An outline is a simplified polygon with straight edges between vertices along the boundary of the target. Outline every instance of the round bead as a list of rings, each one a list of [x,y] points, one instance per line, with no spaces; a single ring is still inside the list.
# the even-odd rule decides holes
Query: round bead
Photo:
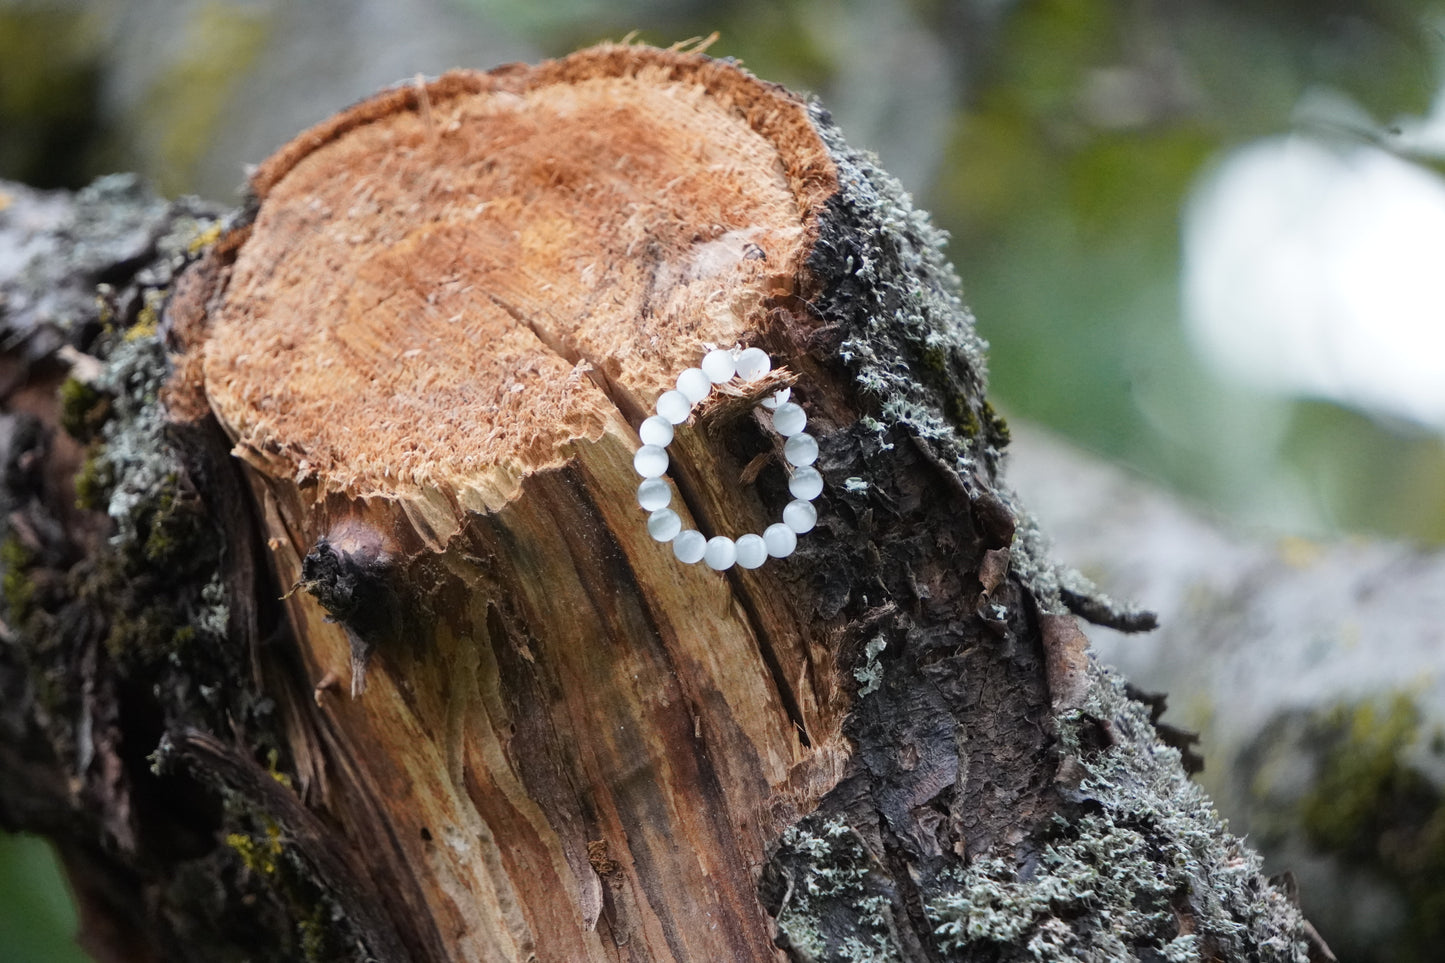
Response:
[[[671,495],[671,489],[667,482],[660,477],[652,477],[645,480],[638,486],[637,497],[640,507],[650,512],[665,508],[670,503]]]
[[[788,401],[791,394],[791,388],[784,388],[761,400],[760,403],[764,408],[771,410]]]
[[[771,368],[771,360],[767,352],[760,348],[755,347],[746,349],[739,353],[736,360],[737,375],[746,381],[756,380],[769,372]]]
[[[701,363],[701,368],[713,383],[718,384],[728,381],[736,372],[736,365],[731,351],[724,349],[714,349],[706,354]]]
[[[694,404],[703,400],[711,390],[712,382],[708,375],[700,368],[689,368],[682,372],[677,378],[677,390],[681,392],[688,398],[689,402]]]
[[[639,429],[639,436],[643,444],[664,447],[671,443],[675,434],[672,422],[659,415],[653,415],[644,420]]]
[[[691,411],[691,402],[685,394],[677,390],[667,391],[657,401],[657,414],[673,425],[686,421]]]
[[[665,542],[673,540],[681,531],[682,525],[680,516],[674,510],[663,508],[651,513],[648,522],[648,532],[656,541]]]
[[[694,564],[703,559],[706,548],[707,540],[699,531],[688,529],[677,535],[672,541],[675,558],[686,564]]]
[[[773,427],[778,434],[788,438],[803,431],[806,425],[806,414],[800,406],[792,402],[786,402],[778,405],[773,414]]]
[[[815,439],[807,433],[799,433],[788,438],[784,445],[784,457],[789,464],[799,467],[811,466],[818,458],[819,448]]]
[[[755,569],[761,566],[766,560],[768,556],[767,545],[763,537],[757,534],[750,533],[741,536],[735,541],[736,561],[739,567],[746,569]]]
[[[736,560],[737,555],[735,543],[732,539],[724,536],[716,536],[707,541],[705,550],[704,559],[708,566],[717,571],[723,571],[732,567]]]
[[[816,508],[809,501],[798,499],[788,503],[785,507],[782,514],[783,523],[791,530],[798,534],[803,534],[812,530],[816,526],[817,514]]]
[[[797,535],[786,525],[782,523],[776,523],[769,526],[763,533],[762,537],[769,555],[776,558],[785,558],[795,550],[797,543]]]
[[[641,477],[649,479],[658,477],[665,473],[668,467],[669,459],[666,450],[662,447],[654,445],[644,445],[638,449],[634,456],[634,468]]]
[[[789,491],[797,499],[812,500],[820,494],[823,488],[823,480],[821,474],[813,467],[803,467],[795,470],[789,481]]]

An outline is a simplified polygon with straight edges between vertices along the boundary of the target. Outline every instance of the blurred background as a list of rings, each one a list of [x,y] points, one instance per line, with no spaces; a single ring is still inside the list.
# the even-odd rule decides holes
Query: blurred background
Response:
[[[820,96],[854,145],[870,148],[952,235],[951,254],[991,351],[991,397],[1025,433],[1057,436],[1180,500],[1210,525],[1287,546],[1383,538],[1430,549],[1445,539],[1445,70],[1445,0],[684,0],[415,0],[0,0],[0,178],[72,189],[109,170],[139,170],[160,191],[236,203],[246,170],[302,128],[383,86],[422,74],[559,55],[601,39],[635,38],[661,46],[718,32],[709,54],[740,58],[756,75]],[[1368,773],[1339,776],[1346,792],[1368,783],[1365,809],[1408,804],[1427,858],[1402,861],[1356,840],[1356,827],[1328,813],[1314,839],[1339,871],[1369,876],[1376,895],[1351,897],[1376,929],[1331,932],[1332,918],[1315,918],[1343,959],[1438,959],[1445,929],[1445,807],[1428,765],[1437,714],[1374,692],[1375,699],[1329,705],[1297,727],[1300,740],[1346,740],[1364,724]],[[68,941],[75,922],[41,841],[0,836],[0,955],[9,960],[79,960]],[[1205,730],[1206,785],[1223,800],[1252,790],[1211,782],[1209,723],[1223,707],[1194,703],[1181,722]],[[1436,690],[1441,636],[1409,670]],[[1243,805],[1233,816],[1269,850],[1270,830]],[[1179,673],[1147,682],[1180,689]]]

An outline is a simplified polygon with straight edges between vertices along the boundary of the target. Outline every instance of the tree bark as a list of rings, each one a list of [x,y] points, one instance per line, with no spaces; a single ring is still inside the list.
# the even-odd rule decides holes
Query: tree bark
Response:
[[[4,822],[56,836],[84,904],[89,944],[104,958],[595,960],[1307,959],[1307,927],[1249,850],[1225,831],[1140,707],[1091,662],[1070,606],[1119,627],[1148,622],[1060,578],[999,475],[1006,430],[985,401],[982,350],[935,231],[893,180],[845,145],[822,108],[702,54],[607,45],[539,66],[459,73],[384,93],[299,136],[256,171],[247,208],[221,222],[182,205],[157,212],[142,254],[108,268],[107,317],[76,319],[53,343],[10,353],[5,682]],[[640,421],[710,345],[763,346],[778,370],[701,407],[670,448],[675,509],[706,536],[762,531],[787,501],[788,475],[760,399],[789,384],[820,446],[819,522],[790,556],[751,570],[685,565],[648,534],[631,465]]]

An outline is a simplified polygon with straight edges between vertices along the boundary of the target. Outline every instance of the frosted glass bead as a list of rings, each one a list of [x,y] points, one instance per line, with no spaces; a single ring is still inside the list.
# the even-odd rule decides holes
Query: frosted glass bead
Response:
[[[701,368],[713,383],[717,384],[725,382],[732,378],[736,371],[736,365],[731,352],[726,349],[716,349],[707,353],[701,363]]]
[[[667,391],[657,400],[657,413],[671,424],[676,425],[686,421],[691,411],[691,402],[685,394],[677,390]]]
[[[767,544],[762,536],[750,533],[740,536],[735,543],[737,565],[742,568],[751,570],[760,567],[766,560],[768,556]]]
[[[771,410],[788,401],[791,394],[791,388],[784,388],[761,400],[760,403],[764,408]]]
[[[677,390],[681,392],[688,398],[689,402],[694,404],[706,398],[712,387],[712,382],[708,375],[700,368],[689,368],[682,372],[677,379]]]
[[[648,522],[648,532],[656,541],[665,542],[673,540],[681,531],[682,525],[680,516],[674,510],[663,508],[651,513]]]
[[[806,425],[806,414],[800,405],[790,402],[781,403],[774,411],[772,419],[774,430],[780,435],[787,437],[795,435],[803,431]]]
[[[672,423],[659,415],[653,415],[644,420],[639,429],[639,436],[643,444],[664,447],[671,443],[675,434]]]
[[[756,380],[770,371],[771,367],[771,360],[767,352],[759,348],[754,347],[746,349],[739,353],[736,360],[737,375],[746,381]]]
[[[802,467],[794,471],[789,482],[789,491],[797,499],[813,500],[821,493],[823,486],[823,480],[821,474],[813,467]]]
[[[735,543],[732,539],[724,536],[716,536],[707,541],[704,557],[706,564],[711,568],[717,571],[723,571],[732,567],[736,560],[737,555]]]
[[[806,433],[799,433],[788,438],[784,446],[784,456],[789,464],[800,467],[810,466],[817,460],[819,452],[818,444],[812,436]]]
[[[809,501],[798,499],[788,503],[785,507],[782,514],[783,523],[791,530],[798,534],[803,534],[812,530],[815,526],[817,518],[816,508]]]
[[[786,525],[782,523],[776,523],[769,526],[762,534],[768,554],[776,558],[783,558],[789,556],[795,550],[797,543],[797,535]]]
[[[669,458],[665,449],[655,445],[644,445],[638,449],[634,456],[634,468],[641,477],[649,479],[658,477],[666,472],[669,462]]]
[[[667,482],[659,476],[644,480],[638,487],[637,497],[639,505],[645,510],[652,512],[664,508],[670,503],[671,495],[671,489]]]
[[[699,531],[689,529],[682,532],[675,537],[672,543],[675,557],[680,561],[686,564],[694,564],[703,559],[706,550],[707,540]]]

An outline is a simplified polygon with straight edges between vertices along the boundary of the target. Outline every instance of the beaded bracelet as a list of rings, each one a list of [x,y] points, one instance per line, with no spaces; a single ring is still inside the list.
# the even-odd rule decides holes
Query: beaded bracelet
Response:
[[[813,529],[818,515],[811,501],[823,491],[823,477],[813,465],[819,455],[817,441],[804,431],[807,415],[799,405],[788,400],[790,390],[785,388],[763,399],[758,407],[771,410],[771,427],[785,440],[783,452],[790,471],[789,489],[794,498],[783,510],[781,522],[770,525],[761,535],[750,533],[734,539],[722,535],[708,539],[695,529],[683,530],[681,517],[668,507],[672,491],[663,476],[670,462],[666,449],[674,437],[674,427],[688,420],[694,405],[706,400],[714,385],[725,384],[735,377],[747,382],[759,380],[772,369],[771,359],[764,350],[755,347],[744,349],[717,349],[707,352],[699,367],[688,368],[679,375],[676,389],[665,392],[657,400],[656,413],[643,421],[638,431],[642,444],[634,456],[634,467],[643,480],[636,493],[639,505],[650,513],[647,524],[650,535],[659,542],[671,542],[676,559],[688,565],[703,561],[711,568],[721,572],[736,564],[745,569],[756,569],[770,557],[785,558],[795,550],[798,536]]]

